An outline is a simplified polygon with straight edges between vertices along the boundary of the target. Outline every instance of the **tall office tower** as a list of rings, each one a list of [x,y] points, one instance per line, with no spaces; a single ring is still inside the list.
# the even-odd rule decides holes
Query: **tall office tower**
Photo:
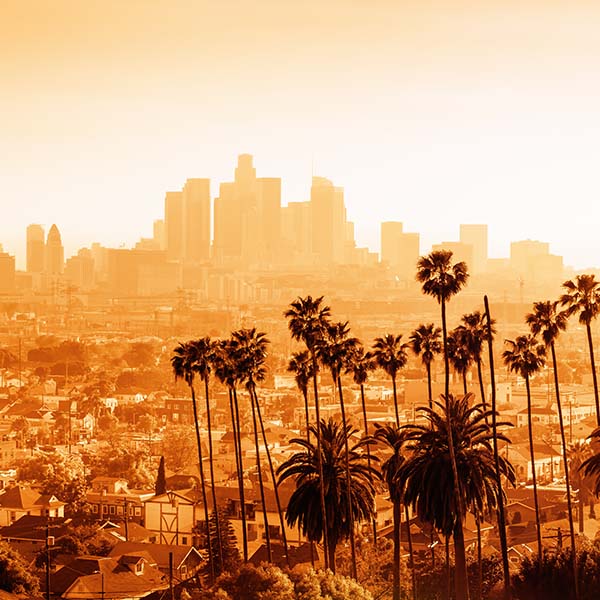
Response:
[[[470,244],[473,248],[473,263],[471,267],[472,274],[479,274],[486,271],[488,255],[488,226],[485,224],[460,224],[460,241],[465,244]]]
[[[81,248],[76,255],[71,257],[65,262],[64,276],[67,281],[77,288],[83,291],[88,291],[94,287],[94,261],[92,251],[86,248]]]
[[[160,250],[166,250],[165,229],[165,223],[163,219],[153,221],[153,239],[156,245]]]
[[[184,239],[183,256],[186,261],[196,263],[207,262],[210,257],[210,240],[211,210],[210,179],[203,179],[196,178],[187,180],[182,192],[183,212],[183,223]]]
[[[448,250],[452,252],[452,263],[461,262],[466,262],[468,270],[470,274],[473,272],[473,255],[474,253],[472,244],[462,243],[464,242],[448,241],[432,245],[432,251],[444,250]]]
[[[183,193],[180,191],[176,192],[167,192],[165,198],[165,237],[167,256],[167,260],[182,260],[184,256],[184,228]]]
[[[393,268],[397,267],[400,263],[400,247],[399,240],[403,233],[403,224],[400,222],[389,221],[391,222],[381,222],[381,262],[386,263]]]
[[[312,251],[318,264],[325,266],[343,263],[345,256],[346,234],[346,212],[344,202],[343,188],[334,186],[332,182],[322,177],[313,177],[311,189]]]
[[[47,238],[45,252],[45,272],[49,275],[58,275],[63,273],[64,267],[64,251],[59,230],[55,224],[53,224],[50,229]]]
[[[281,235],[281,180],[277,178],[256,178],[256,172],[252,162],[252,155],[239,155],[234,181],[220,184],[219,197],[215,199],[214,212],[214,258],[217,263],[241,267],[264,267],[278,261],[278,252]]]
[[[0,245],[0,293],[14,293],[16,280],[15,269],[15,258],[7,253],[2,251],[2,247]]]
[[[28,273],[40,273],[44,271],[45,241],[45,236],[43,226],[36,224],[30,224],[26,230],[26,269]]]
[[[402,233],[399,239],[399,251],[400,261],[397,272],[398,276],[405,281],[414,281],[416,273],[418,260],[420,256],[420,235],[417,233]]]
[[[282,250],[282,254],[285,258],[284,263],[290,265],[306,265],[310,264],[312,239],[311,232],[311,215],[309,202],[289,202],[286,207],[281,208],[281,234],[283,246]]]
[[[549,281],[555,279],[558,281],[563,278],[563,260],[561,256],[549,254],[549,243],[530,240],[522,240],[524,241],[511,242],[510,253],[510,265],[517,275],[527,281],[539,282],[544,281]]]

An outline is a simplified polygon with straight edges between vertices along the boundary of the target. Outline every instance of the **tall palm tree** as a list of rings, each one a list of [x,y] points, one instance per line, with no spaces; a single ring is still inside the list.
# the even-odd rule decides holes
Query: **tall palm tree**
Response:
[[[406,365],[408,359],[407,350],[408,345],[402,342],[402,335],[386,334],[385,336],[375,338],[373,346],[372,355],[377,366],[383,370],[392,379],[396,426],[400,425],[396,380],[398,371]]]
[[[442,346],[440,339],[441,329],[432,323],[419,325],[411,334],[409,340],[410,347],[416,356],[421,356],[421,362],[425,365],[426,369],[428,384],[428,396],[429,406],[431,409],[433,405],[432,388],[431,365],[436,354],[439,354],[442,350]]]
[[[313,386],[315,405],[315,412],[317,424],[321,421],[317,378],[319,369],[316,351],[319,340],[323,338],[328,325],[331,312],[330,307],[323,304],[323,296],[312,299],[310,295],[303,298],[299,297],[291,303],[289,308],[283,314],[288,320],[288,328],[293,339],[304,342],[311,357]],[[322,427],[318,427],[313,430],[317,436],[317,457],[320,481],[324,481],[320,435]],[[324,487],[319,487],[321,507],[321,513],[326,523],[328,517],[325,500],[326,493]],[[330,527],[326,524],[322,529],[324,548],[329,548],[328,536]],[[327,550],[324,554],[325,560],[325,568],[329,567],[329,555]]]
[[[190,343],[180,343],[173,351],[173,355],[171,359],[172,369],[176,380],[183,379],[189,387],[191,395],[195,429],[199,467],[201,482],[201,492],[204,506],[208,552],[211,577],[211,581],[214,581],[215,575],[215,563],[212,551],[212,543],[210,537],[210,526],[208,505],[206,491],[206,484],[204,472],[201,441],[197,407],[194,385],[195,373],[196,352]]]
[[[441,311],[443,349],[445,373],[445,392],[444,397],[446,402],[450,402],[449,385],[449,361],[446,313],[446,303],[466,285],[469,276],[466,263],[462,262],[452,263],[453,252],[440,249],[418,259],[416,279],[422,284],[422,292],[433,297],[440,303]],[[452,438],[453,433],[450,421],[450,407],[446,405],[447,430],[449,438],[448,446],[455,490],[457,518],[461,523],[466,514],[462,502],[463,494],[460,488],[460,482]],[[455,537],[455,550],[457,574],[456,581],[456,590],[457,600],[468,598],[468,594],[466,558],[464,552],[464,543],[457,546]]]
[[[459,564],[460,557],[464,555],[464,539],[463,526],[465,515],[458,506],[465,506],[476,514],[484,514],[496,508],[502,491],[498,488],[496,480],[493,447],[493,432],[487,422],[488,415],[481,404],[470,405],[470,394],[464,397],[443,399],[432,409],[425,407],[418,409],[428,422],[422,425],[416,424],[406,426],[408,456],[398,470],[397,479],[401,486],[405,502],[409,504],[421,519],[431,524],[445,536],[453,535],[456,558],[455,591],[457,600],[463,600],[469,597],[467,579]],[[514,485],[515,471],[506,459],[500,457],[500,464],[503,475]],[[454,445],[454,454],[460,481],[458,487],[452,476],[450,445]],[[504,434],[498,432],[498,439],[509,442]],[[456,493],[457,488],[463,496],[459,499]],[[452,430],[451,435],[448,429],[448,421]]]
[[[244,562],[248,562],[248,543],[246,509],[244,483],[244,472],[241,442],[241,424],[239,414],[239,407],[237,399],[237,386],[239,379],[239,370],[235,364],[234,355],[235,349],[231,339],[220,340],[212,357],[216,377],[226,386],[228,390],[236,466],[240,506],[240,514],[242,525],[242,545]]]
[[[482,358],[484,341],[487,339],[488,331],[493,337],[496,333],[495,322],[492,318],[488,326],[485,313],[478,311],[462,315],[461,319],[470,353],[477,367],[478,378],[480,390],[481,401],[486,407],[486,400],[483,381],[482,366],[483,360]]]
[[[213,357],[216,347],[216,343],[207,336],[202,338],[189,342],[193,355],[194,360],[192,368],[204,383],[207,421],[209,458],[209,469],[211,485],[211,491],[213,511],[216,515],[218,509],[217,504],[215,484],[214,461],[212,430],[212,424],[209,391],[209,382]],[[218,551],[219,564],[223,564],[223,560],[221,542],[220,524],[218,518],[215,521],[217,547]]]
[[[581,467],[585,461],[593,455],[590,444],[586,441],[577,441],[569,445],[568,452],[569,464],[569,468],[573,485],[578,491],[578,516],[579,534],[584,534],[584,514],[586,501],[590,502],[590,518],[595,518],[594,510],[593,495],[591,492],[591,483],[588,477],[585,477],[581,470]]]
[[[355,384],[359,385],[361,396],[361,403],[363,419],[364,434],[365,438],[369,436],[369,431],[364,386],[368,379],[369,372],[375,369],[375,364],[370,353],[365,353],[363,345],[358,345],[355,350],[351,362],[346,368],[346,373],[351,373]],[[377,521],[376,514],[373,518],[373,542],[376,547],[377,541]],[[370,445],[366,446],[368,466],[371,467],[371,452]]]
[[[257,467],[263,505],[263,512],[265,520],[265,532],[268,553],[270,545],[270,537],[266,512],[264,489],[262,481],[262,472],[259,454],[257,419],[261,432],[271,476],[281,530],[282,539],[286,560],[289,565],[289,558],[284,520],[278,488],[276,475],[272,460],[256,391],[256,384],[264,381],[266,373],[265,362],[269,341],[264,333],[257,332],[256,328],[238,330],[232,333],[234,352],[239,361],[242,378],[246,380],[246,386],[250,396],[253,419],[256,451],[257,455]]]
[[[471,353],[468,339],[468,335],[464,326],[459,326],[451,331],[448,336],[447,345],[448,354],[449,361],[456,373],[460,374],[463,384],[463,392],[465,396],[468,392],[467,385],[467,372],[474,362],[474,358]]]
[[[384,480],[387,486],[393,507],[393,600],[400,600],[401,592],[400,582],[401,564],[401,506],[403,501],[402,490],[402,482],[398,480],[398,475],[401,465],[405,462],[404,451],[404,445],[407,441],[406,430],[397,426],[376,424],[375,438],[383,443],[385,448],[390,451],[389,457],[382,463],[381,468]],[[410,551],[411,572],[412,576],[413,598],[416,591],[416,579],[412,551]],[[410,524],[407,513],[407,530],[410,535]]]
[[[510,371],[517,373],[525,380],[527,397],[528,424],[530,456],[532,468],[532,476],[538,550],[538,555],[541,559],[543,547],[542,545],[540,515],[537,488],[537,484],[533,436],[533,429],[531,407],[530,377],[541,369],[545,363],[545,347],[536,341],[535,337],[531,335],[521,335],[514,340],[506,340],[507,349],[503,353],[503,361]]]
[[[286,520],[291,527],[298,525],[303,533],[309,540],[317,542],[325,538],[325,527],[329,528],[325,550],[331,570],[335,572],[335,553],[338,543],[354,534],[353,524],[372,518],[375,506],[375,482],[379,476],[374,466],[369,467],[364,449],[372,441],[366,437],[350,447],[349,460],[351,479],[351,491],[352,521],[348,520],[345,459],[345,441],[358,432],[350,426],[345,427],[329,418],[328,422],[321,420],[318,425],[311,423],[311,431],[316,439],[321,441],[321,461],[318,456],[319,448],[303,438],[290,441],[302,447],[278,468],[279,483],[294,477],[296,488],[290,498],[286,513]],[[320,504],[321,489],[325,492],[328,512],[325,519]],[[325,468],[320,470],[319,463]]]
[[[594,274],[584,274],[576,276],[575,281],[569,280],[563,283],[566,293],[561,296],[560,301],[563,306],[567,306],[568,315],[579,313],[579,322],[585,326],[587,335],[594,389],[597,423],[600,428],[600,403],[596,370],[591,329],[591,322],[597,317],[600,312],[600,282],[596,280]]]
[[[305,421],[307,439],[309,435],[310,417],[308,398],[308,385],[313,376],[312,363],[308,351],[294,352],[288,364],[287,370],[294,374],[296,384],[303,397],[305,412]]]
[[[566,311],[558,311],[558,301],[543,301],[533,303],[533,312],[526,315],[525,319],[530,328],[533,335],[540,335],[546,347],[550,349],[554,375],[554,381],[561,440],[561,445],[565,478],[568,515],[570,533],[572,566],[575,585],[575,598],[579,598],[577,570],[577,561],[571,492],[569,467],[561,399],[558,376],[558,367],[556,357],[555,342],[561,332],[566,329],[568,317]]]
[[[318,343],[318,355],[323,365],[329,368],[334,382],[337,386],[342,420],[342,427],[346,430],[347,422],[342,383],[342,372],[349,367],[359,345],[358,339],[350,336],[349,322],[335,322],[328,326],[326,336]],[[351,527],[353,519],[351,479],[350,473],[348,437],[344,438],[347,507],[348,513],[347,517]],[[352,577],[357,578],[355,535],[350,535]]]

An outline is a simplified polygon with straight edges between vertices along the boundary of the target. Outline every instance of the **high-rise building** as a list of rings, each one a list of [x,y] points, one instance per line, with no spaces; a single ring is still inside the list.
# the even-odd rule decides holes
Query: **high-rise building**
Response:
[[[290,265],[309,265],[311,261],[311,249],[312,245],[311,226],[311,207],[309,202],[290,202],[281,210],[282,218],[282,235],[283,244],[282,253],[285,257],[284,263]]]
[[[30,224],[26,230],[26,269],[28,273],[43,273],[45,265],[45,235],[43,227],[38,224]]]
[[[531,240],[522,240],[524,241],[511,242],[510,251],[510,267],[516,274],[526,282],[545,282],[555,280],[559,283],[563,278],[563,256],[553,255],[549,253],[549,243]]]
[[[238,164],[235,170],[234,182],[220,183],[219,196],[215,199],[214,210],[214,258],[216,263],[242,267],[267,267],[280,260],[279,251],[281,236],[281,180],[277,178],[257,178],[251,155],[243,154],[238,157]]]
[[[16,276],[15,269],[15,258],[7,253],[2,251],[2,247],[0,245],[0,293],[6,294],[7,293],[14,293],[15,291]]]
[[[165,200],[165,233],[166,255],[168,260],[182,260],[184,256],[184,225],[183,194],[181,191],[171,191],[166,193]]]
[[[381,259],[382,263],[386,263],[399,278],[406,281],[413,280],[416,272],[416,264],[418,260],[420,251],[420,237],[418,233],[407,233],[403,232],[403,224],[400,222],[383,222],[381,225]]]
[[[460,262],[465,262],[469,273],[472,274],[473,264],[473,253],[474,253],[472,244],[454,241],[446,241],[439,244],[432,245],[432,251],[444,250],[453,252],[452,261],[453,263]]]
[[[92,289],[94,285],[94,261],[92,251],[87,248],[83,248],[78,251],[77,255],[71,257],[66,260],[64,274],[66,279],[70,284],[83,291],[88,291]]]
[[[45,251],[45,271],[47,275],[54,276],[62,274],[64,269],[64,249],[62,244],[60,232],[55,224],[53,224],[48,233]]]
[[[472,274],[479,274],[486,271],[488,255],[488,226],[485,224],[460,224],[460,243],[469,244],[473,247],[472,264],[470,266]]]
[[[311,208],[312,252],[318,264],[325,266],[344,263],[345,253],[347,241],[346,213],[343,188],[334,186],[330,180],[322,177],[313,177],[311,189]]]
[[[210,188],[210,179],[203,179],[195,178],[187,180],[182,192],[183,230],[184,235],[183,258],[187,261],[195,263],[209,262],[210,256],[211,201]]]
[[[153,221],[153,239],[160,250],[166,250],[165,227],[165,223],[163,219]]]

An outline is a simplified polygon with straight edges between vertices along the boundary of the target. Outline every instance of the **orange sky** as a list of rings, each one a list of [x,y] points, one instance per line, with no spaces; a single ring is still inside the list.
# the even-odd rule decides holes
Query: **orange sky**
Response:
[[[355,221],[358,241],[378,250],[379,221],[402,220],[407,230],[421,232],[423,253],[435,242],[457,238],[460,222],[488,222],[492,256],[508,256],[510,240],[532,238],[550,242],[551,250],[576,267],[600,266],[599,206],[600,118],[600,4],[596,2],[510,1],[275,1],[1,0],[0,5],[0,190],[4,211],[0,226],[0,243],[23,259],[25,227],[29,222],[58,223],[69,255],[94,239],[109,245],[129,244],[150,233],[152,221],[161,217],[165,190],[180,188],[187,177],[210,177],[214,183],[231,178],[238,153],[252,152],[259,176],[282,176],[284,202],[308,199],[311,169],[345,187],[349,217]]]

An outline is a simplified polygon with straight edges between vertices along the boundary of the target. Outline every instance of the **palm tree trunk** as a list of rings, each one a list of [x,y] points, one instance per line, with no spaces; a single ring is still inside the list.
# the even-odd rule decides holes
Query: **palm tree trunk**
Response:
[[[483,580],[482,557],[482,544],[481,523],[481,519],[479,513],[476,516],[477,540],[477,553],[478,575],[477,596],[478,600],[482,600],[483,588]]]
[[[433,409],[432,385],[431,368],[431,363],[427,361],[426,366],[427,375],[428,391],[428,395],[429,409]]]
[[[360,386],[364,428],[364,433],[365,437],[368,437],[368,423],[364,390],[364,384],[361,383]],[[373,530],[373,543],[375,547],[377,544],[377,521],[375,515],[372,522]],[[370,445],[367,445],[367,460],[369,472],[371,468],[371,456]]]
[[[232,421],[234,440],[234,444],[237,449],[237,453],[236,460],[238,468],[238,481],[242,527],[242,532],[243,552],[244,562],[248,562],[248,550],[247,527],[246,510],[245,499],[243,461],[241,443],[241,435],[239,417],[239,409],[237,399],[237,393],[235,387],[231,385],[230,390],[230,399],[232,415]]]
[[[317,421],[315,430],[317,435],[317,459],[320,485],[319,485],[321,509],[323,524],[323,541],[325,569],[330,568],[335,573],[335,561],[331,565],[331,548],[328,542],[329,538],[327,511],[325,500],[325,492],[322,449],[321,444],[321,423],[317,380],[318,370],[316,355],[314,348],[310,348],[313,370],[313,381],[315,405],[316,421]],[[335,554],[335,547],[332,552]]]
[[[534,501],[536,522],[536,528],[538,548],[538,565],[541,566],[541,562],[543,547],[541,537],[541,527],[537,488],[537,483],[535,462],[533,436],[531,405],[531,397],[529,379],[527,375],[525,378],[526,385],[527,399],[528,423],[529,435],[530,457],[532,468],[532,474]]]
[[[405,503],[404,508],[407,530],[407,539],[409,550],[409,565],[411,570],[412,588],[412,596],[413,600],[416,600],[417,593],[416,570],[414,560],[414,555],[412,539],[412,534],[410,528],[410,522],[408,505]]]
[[[556,356],[554,343],[551,343],[551,351],[553,364],[555,388],[561,438],[563,462],[565,474],[565,479],[567,499],[568,517],[569,522],[571,546],[574,583],[575,600],[579,600],[579,590],[576,547],[575,540],[575,534],[571,496],[571,491],[569,475],[569,470],[564,425],[559,387]]]
[[[394,374],[392,377],[393,391],[394,405],[395,411],[396,425],[399,426],[400,424],[399,415],[399,411],[397,399],[397,393],[396,378]]]
[[[273,563],[268,517],[266,507],[265,495],[262,474],[259,450],[258,428],[253,395],[251,389],[252,385],[249,381],[248,390],[250,398],[253,425],[253,429],[256,457],[256,464],[260,495],[262,507],[263,519],[265,531],[265,538],[267,553],[267,559],[269,563]]]
[[[223,563],[222,543],[219,520],[217,512],[217,505],[215,485],[214,464],[213,455],[212,432],[211,416],[209,396],[209,391],[208,376],[204,377],[207,420],[208,435],[209,457],[209,463],[213,509],[215,514],[216,534],[219,563],[219,570],[223,569],[224,561]]]
[[[454,482],[454,486],[457,516],[456,514],[457,527],[460,531],[460,535],[457,544],[457,537],[455,533],[455,584],[456,600],[469,600],[469,595],[464,540],[462,536],[462,521],[464,516],[462,493],[459,480],[452,432],[450,410],[449,381],[449,363],[447,343],[447,332],[445,298],[441,297],[441,304],[443,339],[444,358],[445,368],[445,387],[446,421],[448,436],[448,444]]]
[[[449,536],[445,536],[445,565],[446,569],[447,591],[447,598],[450,600],[452,596],[452,581],[451,576],[450,553]]]
[[[211,584],[215,579],[215,569],[214,558],[212,550],[212,545],[210,533],[210,523],[206,490],[206,485],[203,464],[201,442],[199,427],[196,399],[193,383],[189,384],[191,393],[197,449],[199,464],[199,469],[201,481],[201,492],[204,506],[206,529],[207,543],[211,576]]]
[[[310,424],[309,413],[308,394],[308,390],[305,386],[302,391],[304,402],[305,411],[306,433],[307,441],[310,445]]]
[[[487,337],[490,372],[491,400],[493,444],[494,457],[498,506],[497,511],[497,519],[501,550],[503,570],[504,592],[504,596],[505,600],[511,600],[512,596],[510,576],[510,571],[508,555],[508,548],[504,507],[504,499],[502,485],[502,476],[500,472],[497,430],[496,393],[494,363],[493,346],[493,342],[490,328],[491,318],[487,294],[484,298],[484,303],[488,335]]]
[[[254,400],[256,408],[259,426],[260,426],[270,471],[279,518],[283,543],[287,566],[289,567],[290,564],[287,541],[287,535],[285,529],[285,524],[281,505],[276,476],[269,448],[263,421],[255,388],[253,387]]]
[[[393,547],[393,600],[400,600],[401,596],[400,581],[400,570],[401,548],[401,510],[399,501],[394,501],[393,504]]]
[[[600,426],[600,404],[597,379],[593,346],[592,337],[591,327],[590,323],[586,323],[586,327],[587,335],[590,357],[592,374],[593,379],[595,402],[596,408],[597,426]]]
[[[485,413],[487,410],[487,406],[484,387],[482,371],[481,364],[481,360],[478,358],[476,362],[477,366],[478,375],[478,379],[480,390],[481,400]]]
[[[469,598],[468,578],[466,576],[467,570],[465,548],[463,525],[462,520],[457,519],[455,524],[453,538],[454,538],[455,558],[455,590],[457,600],[461,598]]]
[[[464,395],[466,396],[468,392],[467,385],[467,377],[466,370],[463,370],[462,376],[463,382],[463,387]]]
[[[337,383],[342,419],[342,424],[344,432],[344,461],[346,485],[347,505],[347,517],[349,525],[352,569],[352,577],[357,580],[357,573],[356,550],[354,530],[354,520],[351,483],[349,464],[349,453],[348,436],[349,432],[347,425],[341,379],[341,375],[337,373]]]

